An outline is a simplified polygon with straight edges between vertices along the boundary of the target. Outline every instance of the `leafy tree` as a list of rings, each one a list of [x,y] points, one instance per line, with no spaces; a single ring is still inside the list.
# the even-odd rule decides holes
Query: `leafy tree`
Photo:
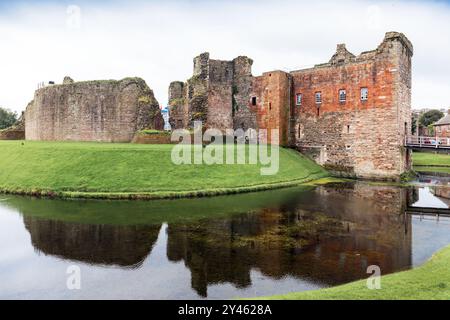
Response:
[[[18,117],[17,113],[12,111],[8,109],[2,108],[0,106],[0,130],[3,129],[7,128],[13,125],[17,122],[18,118]]]
[[[429,125],[428,128],[428,132],[430,136],[434,136],[435,134],[435,129],[433,125]]]
[[[420,125],[424,127],[428,127],[442,118],[444,115],[441,111],[437,110],[431,110],[427,112],[423,114],[422,114],[419,120]]]

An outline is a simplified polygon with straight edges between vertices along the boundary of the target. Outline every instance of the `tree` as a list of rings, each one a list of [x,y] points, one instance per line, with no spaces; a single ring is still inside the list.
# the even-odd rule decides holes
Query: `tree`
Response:
[[[0,130],[3,129],[7,128],[13,125],[17,122],[18,118],[18,117],[17,113],[12,111],[8,109],[2,108],[0,106]]]
[[[437,110],[431,110],[427,112],[423,114],[422,114],[419,120],[420,125],[424,127],[428,127],[438,121],[442,118],[444,117],[444,115],[441,111]]]

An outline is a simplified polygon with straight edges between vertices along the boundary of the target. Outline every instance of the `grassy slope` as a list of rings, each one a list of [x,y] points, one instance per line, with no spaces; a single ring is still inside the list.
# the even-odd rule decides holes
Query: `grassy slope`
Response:
[[[212,194],[268,189],[276,186],[285,186],[327,175],[324,170],[309,160],[292,150],[280,149],[280,172],[273,176],[260,176],[260,165],[187,165],[177,166],[171,163],[171,155],[172,145],[148,145],[50,142],[30,142],[0,141],[0,190],[21,193],[45,193],[51,191],[63,196],[79,196],[108,197],[102,193],[107,193],[112,197],[126,197],[130,194],[144,194],[152,197],[191,196],[199,193]]]
[[[450,155],[441,154],[425,153],[417,153],[417,152],[413,154],[413,158],[414,170],[418,172],[431,173],[435,172],[438,173],[443,173],[450,174]]]
[[[444,166],[450,167],[450,155],[441,154],[425,153],[417,153],[417,152],[413,154],[413,162],[415,166],[437,166],[446,167]]]
[[[383,276],[381,280],[382,290],[368,290],[366,280],[356,282],[328,289],[287,294],[263,299],[267,299],[322,300],[334,299],[345,300],[394,300],[421,299],[425,300],[432,299],[439,299],[446,300],[450,299],[450,274],[449,270],[450,262],[450,247],[447,248],[434,255],[431,260],[421,267],[412,270],[394,274]]]

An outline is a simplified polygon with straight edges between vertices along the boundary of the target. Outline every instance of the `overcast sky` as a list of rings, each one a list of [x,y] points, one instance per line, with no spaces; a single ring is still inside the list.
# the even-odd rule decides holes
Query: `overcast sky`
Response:
[[[289,71],[328,61],[334,52],[338,43],[346,43],[349,50],[355,54],[376,48],[383,38],[386,31],[404,32],[414,45],[413,72],[413,108],[439,107],[450,108],[450,4],[444,1],[293,1],[193,1],[69,1],[0,1],[0,105],[17,111],[23,110],[32,98],[38,83],[42,81],[61,81],[66,74],[77,80],[116,79],[132,76],[143,77],[154,92],[161,105],[167,103],[167,91],[170,81],[185,80],[192,75],[192,58],[202,52],[209,51],[212,58],[226,60],[245,54],[254,60],[253,74],[258,75],[263,72],[278,69]]]

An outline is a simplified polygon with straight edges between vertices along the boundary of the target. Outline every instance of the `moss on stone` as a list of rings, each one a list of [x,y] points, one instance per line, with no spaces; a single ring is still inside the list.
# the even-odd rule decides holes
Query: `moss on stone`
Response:
[[[157,130],[151,129],[146,129],[138,131],[138,134],[145,135],[170,135],[170,132],[166,131]]]
[[[171,107],[177,107],[184,104],[185,103],[185,99],[183,98],[179,98],[171,100],[169,104],[170,104]]]
[[[142,96],[138,98],[138,102],[146,104],[148,104],[152,102],[152,99],[148,96]]]

